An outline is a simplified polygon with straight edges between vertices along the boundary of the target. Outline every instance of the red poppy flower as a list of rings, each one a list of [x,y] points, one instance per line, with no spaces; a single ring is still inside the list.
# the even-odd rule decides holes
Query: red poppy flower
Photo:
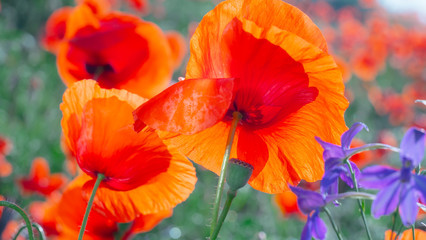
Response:
[[[0,218],[1,218],[3,211],[4,207],[0,207]],[[1,194],[0,197],[0,201],[5,201],[5,199]]]
[[[5,137],[0,135],[0,155],[8,155],[12,149],[13,147],[12,143],[11,142],[8,138]]]
[[[29,176],[25,178],[25,177],[18,179],[19,184],[24,192],[36,192],[43,195],[49,195],[63,186],[67,181],[66,177],[62,174],[56,173],[58,174],[50,174],[50,169],[47,160],[43,158],[39,157],[33,160]]]
[[[0,177],[9,177],[13,170],[13,166],[8,162],[4,156],[0,154]]]
[[[254,166],[254,171],[249,183],[256,189],[270,193],[279,193],[288,189],[288,184],[296,184],[302,179],[313,181],[320,179],[323,173],[323,161],[321,155],[321,147],[314,141],[314,136],[324,137],[330,142],[337,143],[342,132],[346,130],[343,113],[349,104],[343,95],[344,89],[341,74],[333,59],[327,52],[326,43],[320,31],[308,17],[298,9],[279,0],[255,1],[232,0],[223,2],[204,17],[191,40],[191,55],[187,69],[186,80],[177,83],[153,98],[135,111],[135,130],[141,130],[145,123],[151,127],[173,133],[162,133],[165,140],[175,145],[191,159],[212,171],[219,173],[233,111],[239,112],[242,116],[236,131],[230,158],[237,158]]]
[[[355,163],[360,169],[371,163],[375,159],[374,156],[373,152],[369,151],[365,151],[356,154],[351,157],[351,161]],[[356,138],[354,138],[351,143],[350,148],[356,148],[365,145],[365,142],[360,139]]]
[[[165,145],[156,132],[147,128],[138,134],[133,129],[132,111],[145,100],[137,95],[128,92],[124,90],[110,89],[101,89],[94,80],[85,80],[76,83],[64,93],[61,109],[63,113],[62,126],[66,143],[76,158],[81,169],[91,177],[83,189],[89,196],[98,173],[102,173],[105,177],[96,193],[95,204],[105,211],[107,215],[119,222],[129,222],[141,214],[149,214],[170,209],[187,198],[194,188],[196,180],[194,168],[190,162],[176,150]]]
[[[22,225],[20,222],[13,220],[11,220],[7,222],[5,227],[2,233],[1,234],[1,239],[13,239],[15,236],[17,232]],[[15,239],[18,240],[25,240],[25,238],[21,235],[20,235]]]
[[[41,44],[44,49],[55,54],[57,53],[59,46],[60,42],[61,42],[65,35],[66,27],[66,22],[73,9],[72,7],[64,7],[55,11],[49,18],[46,23],[45,29],[45,33],[41,39]]]
[[[132,239],[132,237],[136,234],[150,231],[164,219],[172,216],[174,210],[170,209],[169,210],[159,211],[161,212],[151,214],[143,215],[142,215],[138,217],[132,222],[131,226],[126,232],[122,238],[122,240],[127,240]]]
[[[47,200],[43,202],[39,201],[32,202],[29,206],[29,213],[34,221],[41,225],[47,236],[54,236],[58,235],[61,228],[58,223],[58,204],[62,197],[61,193],[56,192],[56,193],[50,195]],[[84,211],[84,206],[82,209],[81,211]],[[76,208],[75,210],[81,210]],[[80,222],[83,220],[79,220]]]
[[[58,71],[65,84],[69,86],[72,82],[90,78],[96,79],[100,86],[104,88],[121,88],[138,94],[144,97],[151,97],[168,86],[173,70],[172,50],[165,36],[155,24],[144,21],[134,16],[118,12],[112,12],[102,15],[96,15],[85,3],[75,8],[68,19],[65,39],[60,46],[57,58]]]

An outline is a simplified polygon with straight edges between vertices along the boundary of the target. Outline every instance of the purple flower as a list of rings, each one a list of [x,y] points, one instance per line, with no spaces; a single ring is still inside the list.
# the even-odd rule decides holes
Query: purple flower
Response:
[[[338,192],[338,179],[341,178],[345,182],[351,187],[354,187],[349,168],[344,161],[351,156],[371,146],[368,144],[364,146],[356,148],[350,148],[351,143],[356,134],[357,134],[364,128],[368,131],[367,126],[362,123],[358,122],[354,124],[349,130],[342,134],[341,139],[341,146],[326,142],[317,137],[314,138],[320,143],[324,150],[323,157],[325,161],[325,173],[321,182],[321,191],[330,194],[334,194]],[[356,165],[356,164],[348,160],[355,174],[356,178],[358,178],[360,174],[360,171]]]
[[[418,211],[418,207],[417,203],[420,198],[423,203],[426,199],[426,177],[419,175],[413,173],[414,168],[420,164],[424,156],[425,144],[425,135],[424,131],[416,128],[410,128],[407,132],[402,140],[400,148],[400,158],[402,163],[402,167],[399,171],[387,166],[377,166],[369,167],[363,170],[360,182],[364,188],[376,189],[380,189],[372,205],[372,213],[375,218],[392,213],[399,207],[399,212],[403,225],[408,226],[414,224]]]
[[[321,208],[325,207],[328,203],[327,198],[319,193],[313,191],[307,190],[297,187],[289,186],[292,192],[296,194],[298,206],[302,213],[308,216],[307,221],[301,235],[301,240],[309,240],[313,237],[320,240],[325,239],[327,231],[327,227],[324,222],[319,216]]]

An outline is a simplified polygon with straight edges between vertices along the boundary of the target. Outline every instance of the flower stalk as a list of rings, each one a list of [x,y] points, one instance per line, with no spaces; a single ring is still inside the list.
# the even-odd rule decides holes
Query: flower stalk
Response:
[[[96,192],[100,184],[105,177],[105,175],[98,173],[97,178],[92,191],[87,207],[85,213],[82,223],[78,238],[78,240],[82,240],[83,238],[83,237],[87,223],[88,218],[91,210]]]
[[[226,172],[228,167],[228,163],[230,156],[231,151],[236,130],[238,124],[242,117],[241,113],[237,112],[233,112],[233,118],[232,122],[226,145],[226,147],[222,163],[220,175],[219,177],[214,206],[212,216],[212,220],[210,230],[210,236],[212,236],[216,226],[219,213],[219,209],[222,196],[223,192],[223,188],[225,181]]]
[[[228,213],[233,200],[235,197],[237,193],[237,191],[229,190],[228,189],[227,196],[224,207],[219,218],[215,228],[212,235],[211,234],[210,240],[216,240],[224,221]]]
[[[339,230],[329,210],[327,209],[329,208],[324,207],[323,209],[324,211],[327,215],[337,236],[339,240],[343,240],[343,239]]]
[[[0,201],[0,206],[11,208],[20,214],[23,219],[24,219],[26,226],[26,227],[28,230],[28,236],[30,240],[34,240],[34,234],[32,230],[32,225],[30,220],[28,216],[22,208],[21,208],[17,205],[11,202],[5,201]]]

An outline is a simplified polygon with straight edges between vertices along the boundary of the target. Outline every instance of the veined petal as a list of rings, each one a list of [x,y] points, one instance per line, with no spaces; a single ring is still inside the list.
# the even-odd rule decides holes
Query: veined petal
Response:
[[[176,83],[141,106],[134,111],[135,125],[135,130],[140,131],[142,126],[146,124],[156,129],[183,134],[193,134],[212,126],[222,119],[229,107],[233,95],[234,79],[224,78],[226,79],[189,79]]]
[[[408,227],[415,223],[419,208],[417,204],[418,197],[416,195],[415,186],[414,181],[409,181],[411,182],[402,184],[401,188],[401,193],[399,207],[399,213],[403,224]]]
[[[390,184],[398,180],[400,176],[400,173],[396,170],[390,167],[386,166],[371,166],[373,167],[368,167],[362,170],[361,177],[360,176],[359,182],[360,186],[366,188],[377,189],[381,189],[386,187]]]
[[[399,202],[400,198],[401,188],[401,183],[397,180],[393,180],[395,181],[390,182],[388,186],[383,189],[377,194],[376,198],[373,202],[372,207],[372,213],[375,218],[378,218],[384,215],[386,215],[390,214],[395,211]]]
[[[323,157],[325,161],[329,160],[330,159],[340,159],[339,163],[340,162],[345,158],[345,154],[341,146],[323,141],[321,138],[317,137],[315,137],[315,140],[321,145],[324,150],[323,153]]]

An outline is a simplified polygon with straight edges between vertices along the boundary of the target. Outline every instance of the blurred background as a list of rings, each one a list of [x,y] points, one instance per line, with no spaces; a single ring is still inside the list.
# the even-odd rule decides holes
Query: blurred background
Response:
[[[329,50],[341,69],[346,86],[346,96],[351,103],[345,115],[347,126],[359,121],[366,123],[371,131],[358,134],[357,144],[364,142],[380,142],[398,146],[404,131],[411,126],[426,128],[426,106],[413,102],[417,99],[426,99],[426,1],[378,0],[289,0],[288,2],[300,8],[319,26],[328,42]],[[44,157],[48,162],[52,172],[63,172],[65,157],[60,145],[61,129],[60,124],[61,114],[59,107],[65,87],[57,72],[55,56],[41,48],[40,40],[47,19],[59,7],[76,5],[73,0],[2,0],[0,15],[0,136],[7,139],[12,148],[0,157],[0,194],[26,209],[31,201],[42,201],[45,197],[35,194],[24,194],[15,180],[29,173],[32,160],[37,157]],[[299,239],[305,221],[297,214],[293,214],[291,209],[281,206],[285,213],[281,211],[274,196],[258,192],[247,186],[238,193],[220,235],[222,239]],[[197,166],[198,183],[195,191],[186,202],[177,206],[172,217],[165,220],[150,232],[138,235],[135,239],[203,239],[207,234],[217,178],[214,174]],[[160,26],[164,31],[175,30],[185,36],[187,47],[191,36],[202,17],[221,1],[195,0],[149,0],[149,6],[141,11],[123,3],[120,10],[133,13]],[[333,208],[332,212],[347,239],[366,239],[362,223],[354,200],[346,200],[343,207]],[[357,157],[359,164],[364,165],[384,162],[397,163],[398,156],[380,150]],[[368,216],[374,239],[383,239],[384,231],[391,228],[391,216],[378,220]],[[10,211],[5,211],[0,220],[0,232],[4,231],[8,221],[20,218]],[[182,65],[174,74],[173,81],[184,75],[188,52]],[[335,239],[335,235],[329,226],[328,239]]]

